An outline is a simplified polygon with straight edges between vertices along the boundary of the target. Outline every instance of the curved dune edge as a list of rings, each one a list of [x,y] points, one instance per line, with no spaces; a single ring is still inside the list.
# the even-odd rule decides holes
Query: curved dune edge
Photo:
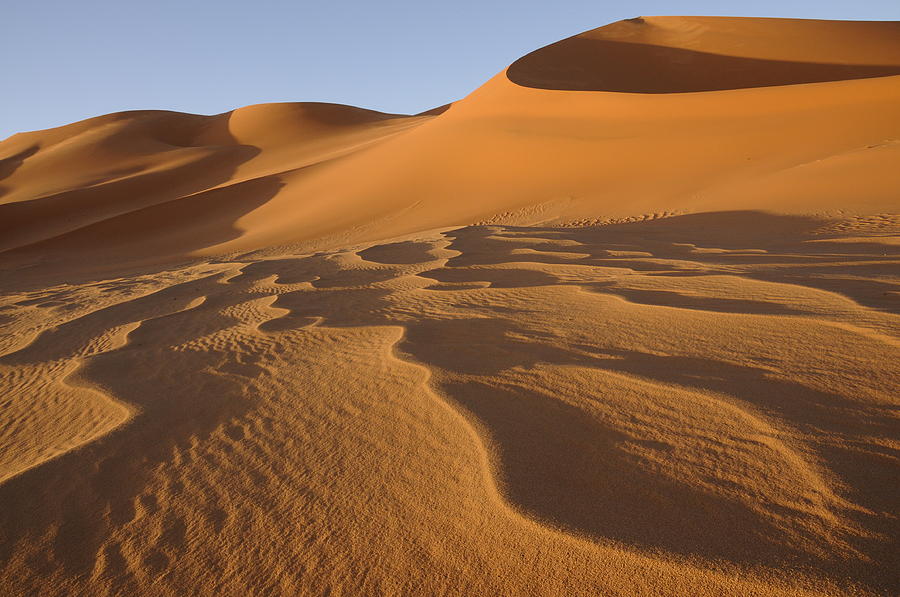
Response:
[[[423,374],[422,392],[455,416],[460,424],[470,436],[472,442],[478,446],[478,454],[484,478],[484,483],[497,504],[528,523],[536,523],[554,532],[562,533],[589,542],[593,539],[590,534],[571,529],[548,518],[535,517],[516,502],[513,491],[504,484],[504,475],[503,459],[491,437],[489,429],[475,420],[450,396],[442,396],[430,387],[432,371],[428,366],[402,358],[397,352],[397,347],[403,343],[407,332],[405,328],[400,328],[400,335],[390,347],[388,354],[400,364],[416,366]],[[826,500],[844,506],[848,505],[833,494],[815,465],[807,461],[802,454],[781,443],[776,437],[781,434],[756,414],[726,400],[718,403],[724,411],[728,411],[751,429],[769,437],[766,442],[775,454],[794,467],[794,482],[800,484],[807,481],[818,490],[824,491]],[[653,386],[640,378],[621,375],[616,377],[623,381]],[[822,517],[829,522],[836,522],[836,517],[829,511]],[[701,400],[717,403],[717,397],[698,395]],[[677,392],[677,388],[660,385],[661,389]]]
[[[896,41],[900,25],[888,22],[816,21],[777,19],[740,19],[724,17],[637,17],[588,31],[537,50],[517,60],[506,71],[507,77],[516,84],[539,89],[649,94],[692,93],[839,81],[900,75],[900,50]],[[831,43],[836,33],[859,43],[835,53]]]
[[[3,442],[7,447],[0,461],[0,484],[15,477],[96,441],[120,429],[141,414],[141,409],[121,400],[85,379],[82,372],[93,356],[128,348],[130,334],[139,329],[147,319],[116,324],[81,344],[72,345],[68,350],[57,344],[67,328],[77,329],[87,320],[92,320],[97,312],[120,306],[113,305],[94,311],[89,310],[73,319],[48,326],[46,322],[40,322],[44,330],[32,334],[30,338],[0,355],[0,365],[9,379],[3,390],[15,396],[17,405],[12,414],[13,424],[4,426],[12,435],[4,434]],[[202,295],[167,313],[171,305],[161,304],[164,315],[189,311],[203,304]],[[23,402],[35,416],[20,412]],[[146,300],[152,293],[139,298]]]
[[[551,520],[536,518],[520,507],[502,484],[502,461],[498,456],[488,433],[468,417],[451,398],[443,397],[430,387],[432,372],[427,366],[407,360],[398,355],[397,348],[405,340],[406,330],[401,327],[397,339],[388,347],[388,356],[402,366],[418,368],[423,378],[420,391],[453,416],[459,426],[463,428],[472,443],[476,446],[484,486],[495,505],[529,531],[557,535],[566,542],[582,543],[587,549],[606,549],[612,557],[630,559],[629,564],[641,568],[658,566],[661,562],[652,554],[618,550],[615,543],[598,544],[588,535],[583,535],[556,524]],[[768,594],[794,594],[798,587],[782,584],[773,578],[762,577],[725,589],[731,583],[727,572],[717,579],[718,574],[711,575],[700,566],[692,565],[690,561],[682,562],[675,560],[665,562],[665,566],[690,577],[691,590],[703,592],[707,585],[713,590],[742,592],[759,590],[762,586]],[[669,584],[668,590],[677,590],[673,584]],[[795,594],[820,594],[814,591]]]
[[[60,365],[53,364],[41,366],[12,368],[3,365],[4,374],[15,380],[4,385],[5,391],[17,394],[16,402],[28,401],[30,412],[24,413],[17,409],[7,415],[0,441],[6,448],[0,460],[0,484],[7,482],[19,475],[96,441],[128,423],[138,413],[127,404],[102,391],[76,383],[81,359],[74,359]],[[64,403],[59,409],[58,402]]]

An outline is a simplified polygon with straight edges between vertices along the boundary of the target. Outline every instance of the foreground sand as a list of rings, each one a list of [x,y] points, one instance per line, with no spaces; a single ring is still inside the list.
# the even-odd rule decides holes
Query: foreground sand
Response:
[[[263,259],[206,261],[163,271],[8,292],[1,311],[8,330],[2,361],[5,399],[0,492],[5,594],[50,587],[75,594],[198,593],[431,594],[826,594],[856,582],[872,589],[895,587],[898,383],[898,220],[874,219],[838,225],[806,218],[742,213],[698,215],[596,228],[468,227],[355,250]],[[756,230],[793,230],[790,240],[777,241]]]
[[[687,18],[619,22],[528,55],[449,110],[408,117],[322,104],[259,105],[211,117],[159,112],[124,113],[12,137],[0,146],[0,595],[859,595],[899,593],[900,379],[900,109],[900,38],[896,24]]]

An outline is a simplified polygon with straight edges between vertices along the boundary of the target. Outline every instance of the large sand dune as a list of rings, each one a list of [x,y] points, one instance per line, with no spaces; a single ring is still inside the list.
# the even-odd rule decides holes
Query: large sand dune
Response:
[[[799,595],[894,594],[900,590],[900,462],[900,25],[893,23],[649,16],[615,23],[531,52],[461,101],[413,117],[345,106],[310,103],[257,105],[210,117],[159,111],[124,112],[8,138],[0,146],[0,593],[12,595],[454,595]]]

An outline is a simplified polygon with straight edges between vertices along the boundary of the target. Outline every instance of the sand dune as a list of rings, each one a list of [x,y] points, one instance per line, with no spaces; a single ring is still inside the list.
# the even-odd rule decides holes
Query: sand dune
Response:
[[[900,75],[900,48],[897,43],[900,26],[896,23],[835,22],[771,19],[728,19],[709,17],[674,18],[638,17],[584,33],[548,46],[523,57],[508,68],[508,77],[517,84],[543,89],[661,94],[727,90],[827,82]]]
[[[445,112],[414,117],[390,116],[349,107],[312,104],[257,105],[214,117],[161,113],[125,113],[9,138],[0,152],[11,171],[3,181],[4,248],[24,250],[38,242],[38,254],[71,247],[107,249],[113,243],[132,259],[217,254],[295,242],[310,250],[401,235],[425,229],[482,222],[522,224],[563,223],[609,217],[737,209],[767,209],[797,213],[875,213],[895,208],[900,175],[887,165],[899,158],[900,46],[897,24],[712,18],[658,17],[616,23],[531,53]],[[533,78],[552,81],[538,89]]]
[[[113,114],[43,131],[18,134],[0,143],[0,593],[14,595],[296,595],[878,595],[898,592],[900,321],[900,30],[897,23],[647,16],[615,23],[532,52],[459,101],[411,117],[318,103],[264,104],[213,116],[147,111]]]

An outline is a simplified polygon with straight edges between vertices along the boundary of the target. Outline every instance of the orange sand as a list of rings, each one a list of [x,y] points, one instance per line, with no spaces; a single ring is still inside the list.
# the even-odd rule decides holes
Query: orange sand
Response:
[[[900,473],[900,23],[649,16],[615,23],[532,52],[451,107],[408,117],[331,104],[268,104],[211,116],[152,111],[120,113],[8,138],[0,151],[0,595],[862,595],[898,593]]]

